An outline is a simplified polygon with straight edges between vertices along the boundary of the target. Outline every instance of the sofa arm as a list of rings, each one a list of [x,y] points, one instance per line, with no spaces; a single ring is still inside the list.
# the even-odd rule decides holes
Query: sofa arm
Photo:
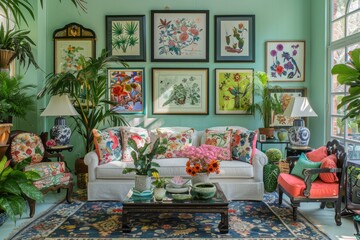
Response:
[[[99,161],[98,156],[95,151],[91,151],[85,155],[84,162],[88,167],[88,181],[91,182],[96,180],[96,176],[95,172],[96,168],[98,165]]]
[[[259,182],[263,182],[263,167],[268,163],[268,159],[266,155],[262,152],[260,150],[256,149],[256,151],[254,155],[252,160],[252,164],[254,169],[254,179]]]

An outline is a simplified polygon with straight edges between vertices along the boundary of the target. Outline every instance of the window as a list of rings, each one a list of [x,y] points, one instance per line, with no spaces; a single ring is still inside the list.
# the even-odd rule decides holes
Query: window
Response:
[[[340,63],[344,63],[349,60],[348,57],[348,52],[356,48],[360,48],[360,0],[331,0],[330,34],[329,55],[331,59],[329,63],[329,73],[333,65]],[[360,159],[360,116],[355,119],[347,119],[342,122],[342,118],[346,113],[345,108],[337,109],[337,105],[340,101],[347,93],[348,89],[344,86],[338,84],[336,77],[330,74],[331,79],[329,104],[330,120],[329,134],[331,138],[335,138],[341,141],[345,146],[348,152],[349,159]]]
[[[12,17],[9,19],[7,19],[4,11],[1,7],[0,10],[0,24],[4,24],[2,25],[6,28],[5,29],[7,28],[7,23],[9,24],[9,28],[11,29],[14,28],[15,24],[13,19]]]

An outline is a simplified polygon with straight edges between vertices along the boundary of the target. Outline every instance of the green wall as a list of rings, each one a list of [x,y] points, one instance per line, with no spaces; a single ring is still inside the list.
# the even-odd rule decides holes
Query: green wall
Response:
[[[215,93],[215,85],[214,72],[215,68],[252,68],[256,71],[265,71],[265,41],[274,40],[306,40],[306,68],[305,82],[287,83],[277,84],[283,87],[307,87],[310,101],[319,116],[310,120],[310,129],[312,133],[311,145],[318,146],[324,143],[325,101],[325,94],[324,83],[326,75],[325,66],[325,17],[327,12],[325,6],[326,0],[319,0],[315,1],[305,0],[202,0],[195,1],[191,0],[176,1],[170,0],[87,0],[87,14],[75,8],[67,1],[45,1],[45,9],[38,9],[38,21],[30,27],[34,27],[34,35],[37,40],[38,45],[36,49],[39,62],[46,73],[53,72],[53,46],[52,35],[54,30],[60,28],[69,23],[76,22],[95,31],[97,38],[97,56],[105,46],[105,15],[146,15],[146,48],[147,62],[130,62],[130,67],[145,67],[147,115],[126,116],[128,120],[134,124],[151,128],[161,126],[191,126],[201,130],[211,126],[226,125],[240,125],[251,129],[255,129],[263,125],[258,116],[234,115],[214,115]],[[162,10],[168,7],[172,10],[210,10],[210,17],[209,38],[210,36],[209,53],[210,59],[208,63],[193,63],[189,62],[183,63],[159,63],[150,61],[151,38],[150,10]],[[152,67],[192,67],[209,68],[209,115],[205,116],[201,115],[184,116],[178,115],[152,115],[151,96],[151,71]],[[214,63],[214,15],[236,15],[251,14],[255,15],[256,54],[254,63]],[[39,109],[45,107],[47,101],[43,99],[38,102],[38,112],[29,119],[37,119],[32,126],[37,132],[48,131],[53,123],[53,118],[41,119]],[[30,69],[27,74],[29,81],[35,81],[39,84],[39,88],[43,87],[45,73]],[[78,146],[71,155],[82,155],[82,146]],[[75,144],[80,141],[74,135],[71,142]]]

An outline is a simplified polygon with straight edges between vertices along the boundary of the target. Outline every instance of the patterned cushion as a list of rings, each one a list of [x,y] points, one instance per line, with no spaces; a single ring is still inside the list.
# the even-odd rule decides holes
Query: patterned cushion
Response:
[[[206,136],[205,140],[205,144],[208,145],[216,146],[222,148],[222,151],[218,159],[219,160],[231,160],[231,153],[230,149],[231,145],[231,138],[232,132],[231,130],[223,131],[211,130],[207,129],[205,132]]]
[[[110,128],[102,131],[95,129],[93,129],[93,130],[95,149],[99,159],[99,165],[100,165],[113,161],[121,160],[122,153],[121,144],[121,138],[120,129],[114,128]]]
[[[194,133],[194,129],[190,128],[189,130],[177,132],[166,130],[161,129],[157,129],[157,134],[160,139],[160,144],[168,146],[167,147],[167,149],[165,153],[156,155],[156,158],[160,159],[163,158],[169,158],[182,157],[177,154],[174,152],[183,150],[185,147],[192,146],[192,134]]]
[[[335,155],[336,154],[333,154],[326,157],[321,161],[321,165],[320,168],[337,168],[336,161],[337,163],[337,159]],[[331,183],[339,181],[336,173],[320,173],[319,176],[319,178],[323,181],[327,183]]]
[[[131,127],[127,127],[125,128],[121,128],[122,144],[122,161],[127,162],[132,162],[133,158],[131,157],[131,153],[133,150],[128,144],[128,139],[131,138],[136,142],[138,148],[140,148],[144,146],[146,142],[150,142],[150,138],[147,130],[143,128]]]
[[[31,156],[32,158],[31,164],[36,163],[38,163],[42,161],[44,154],[44,147],[41,140],[39,136],[33,133],[20,133],[14,137],[11,143],[11,155],[12,159],[16,162],[20,162],[27,158]]]
[[[231,149],[232,155],[232,159],[241,161],[246,162],[252,164],[252,159],[256,151],[256,149],[257,131],[243,130],[235,130],[233,133],[232,144]]]
[[[65,171],[65,163],[63,162],[44,162],[40,163],[29,165],[25,167],[25,171],[36,171],[40,176],[42,178],[56,175],[60,173],[64,173]]]
[[[34,186],[38,188],[39,190],[56,185],[62,184],[66,185],[69,184],[71,177],[71,173],[62,173],[55,175],[40,179],[40,180],[33,182]]]
[[[304,153],[302,153],[295,165],[291,172],[291,174],[299,177],[303,179],[305,179],[305,175],[303,174],[303,170],[307,168],[319,168],[321,164],[321,162],[313,162],[307,159],[307,158]],[[313,174],[311,177],[311,181],[313,182],[318,176],[318,174]]]

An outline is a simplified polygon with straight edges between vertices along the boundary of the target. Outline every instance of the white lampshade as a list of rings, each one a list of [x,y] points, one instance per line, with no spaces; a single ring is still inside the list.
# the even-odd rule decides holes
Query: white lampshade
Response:
[[[70,100],[67,95],[63,94],[64,95],[58,95],[52,96],[46,108],[41,114],[40,116],[74,116],[79,115],[79,114],[73,106]]]
[[[285,116],[290,117],[316,117],[317,115],[313,109],[312,108],[307,98],[308,97],[292,97],[291,100],[284,113]]]

